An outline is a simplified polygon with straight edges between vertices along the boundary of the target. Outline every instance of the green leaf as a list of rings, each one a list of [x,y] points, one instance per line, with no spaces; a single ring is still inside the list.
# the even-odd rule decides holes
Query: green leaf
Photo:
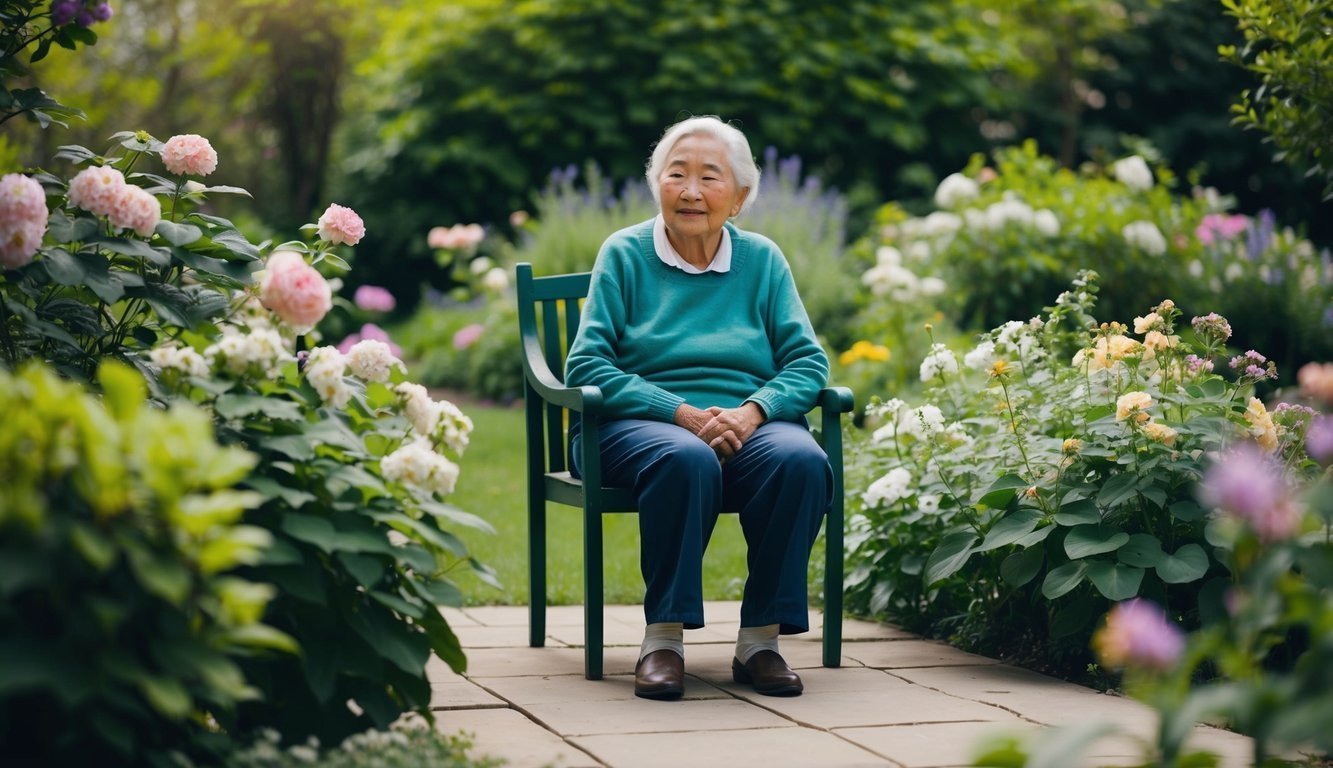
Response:
[[[281,530],[296,539],[311,545],[328,554],[332,554],[337,548],[338,533],[331,522],[324,518],[305,514],[288,513],[283,516],[280,525]]]
[[[1074,561],[1060,566],[1047,573],[1042,586],[1042,593],[1047,599],[1052,600],[1064,595],[1071,591],[1081,583],[1086,573],[1087,565],[1085,561]]]
[[[421,625],[426,629],[431,648],[437,657],[444,661],[456,673],[461,675],[467,672],[467,659],[460,642],[442,615],[436,610],[429,610],[421,621]]]
[[[273,650],[294,654],[299,653],[301,649],[296,640],[289,635],[268,625],[260,624],[250,624],[233,629],[226,633],[225,638],[235,645],[249,648]]]
[[[1133,566],[1143,568],[1152,568],[1160,562],[1164,555],[1159,541],[1156,537],[1149,534],[1140,533],[1130,536],[1129,541],[1117,551],[1117,555],[1121,562]]]
[[[1137,475],[1131,472],[1122,472],[1111,477],[1102,487],[1097,500],[1098,504],[1104,508],[1115,507],[1135,496],[1138,479]]]
[[[982,495],[975,503],[976,505],[999,509],[1008,505],[1016,495],[1018,489],[1025,489],[1032,485],[1014,473],[1008,473],[997,479]]]
[[[1011,586],[1020,587],[1026,584],[1034,578],[1039,571],[1044,561],[1044,553],[1042,547],[1031,547],[1010,554],[1001,562],[1000,573],[1002,579]]]
[[[385,609],[368,604],[351,613],[343,612],[346,623],[382,657],[409,674],[416,675],[422,674],[430,652],[430,643],[427,637],[414,631],[395,617]],[[438,611],[426,611],[428,616]]]
[[[1104,527],[1100,525],[1081,525],[1071,528],[1064,542],[1064,550],[1071,560],[1076,560],[1093,555],[1114,551],[1129,541],[1130,535],[1112,527]]]
[[[1068,502],[1062,505],[1059,512],[1054,515],[1054,519],[1059,525],[1069,527],[1085,524],[1095,524],[1101,522],[1101,513],[1097,506],[1089,499],[1084,498]]]
[[[300,405],[289,400],[261,395],[243,394],[226,394],[219,397],[214,404],[215,411],[224,418],[237,419],[261,414],[268,419],[291,421],[300,421],[305,418]]]
[[[296,461],[306,461],[313,458],[316,454],[312,442],[302,435],[262,436],[257,442],[260,448],[282,454]]]
[[[272,478],[260,475],[254,475],[245,479],[245,484],[270,498],[279,499],[294,509],[298,509],[305,504],[315,500],[316,496],[306,491],[283,484]]]
[[[1185,500],[1172,503],[1169,509],[1171,514],[1174,519],[1184,522],[1194,522],[1202,519],[1207,515],[1206,511],[1196,503],[1192,501]]]
[[[1187,543],[1172,554],[1163,556],[1160,562],[1156,564],[1156,572],[1163,581],[1170,584],[1188,583],[1202,578],[1208,570],[1208,555],[1197,543]]]
[[[87,242],[105,250],[122,255],[143,259],[156,266],[167,266],[170,262],[170,255],[163,249],[155,248],[141,240],[125,237],[114,237],[99,236],[89,238]]]
[[[83,523],[75,523],[70,530],[70,538],[75,547],[83,558],[98,571],[104,571],[112,565],[118,555],[118,551],[113,542],[94,527]]]
[[[144,675],[137,680],[139,688],[155,710],[173,720],[180,720],[190,713],[192,706],[191,698],[181,681],[172,678]]]
[[[1039,511],[1027,508],[1020,508],[1002,518],[991,527],[982,543],[975,549],[976,553],[988,551],[1011,544],[1032,532],[1042,520],[1043,516]]]
[[[335,557],[338,561],[357,582],[365,587],[372,587],[378,584],[383,578],[386,571],[386,565],[382,558],[353,553],[341,552]]]
[[[104,394],[104,402],[112,414],[122,423],[129,422],[142,406],[147,399],[147,387],[143,378],[136,370],[125,364],[114,360],[107,360],[100,365],[97,375]]]
[[[122,539],[121,545],[126,548],[132,569],[137,579],[144,589],[178,607],[183,606],[191,588],[191,578],[183,563],[170,557],[153,555],[143,544]]]
[[[1112,601],[1121,601],[1137,596],[1145,571],[1143,569],[1105,560],[1094,560],[1088,562],[1087,574],[1089,579],[1103,596]]]
[[[200,228],[190,224],[178,223],[163,219],[158,222],[155,232],[174,246],[185,246],[198,240],[204,235]]]
[[[960,570],[971,556],[977,537],[970,530],[948,534],[942,539],[940,544],[931,554],[926,563],[923,580],[928,588]]]
[[[1068,637],[1083,630],[1089,623],[1093,617],[1094,607],[1098,605],[1098,601],[1087,599],[1076,599],[1072,603],[1061,608],[1055,612],[1050,621],[1050,633],[1052,638],[1059,638]]]

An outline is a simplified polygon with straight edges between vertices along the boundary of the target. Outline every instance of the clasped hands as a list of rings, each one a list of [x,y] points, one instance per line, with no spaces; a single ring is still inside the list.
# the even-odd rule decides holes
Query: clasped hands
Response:
[[[692,432],[712,448],[723,463],[738,453],[745,442],[765,420],[764,412],[754,401],[748,401],[736,408],[726,409],[714,406],[702,410],[686,404],[680,405],[675,414],[675,424]]]

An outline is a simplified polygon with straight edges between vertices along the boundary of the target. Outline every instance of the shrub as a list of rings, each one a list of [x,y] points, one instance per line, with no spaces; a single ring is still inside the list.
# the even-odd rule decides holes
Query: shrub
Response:
[[[1231,327],[1217,314],[1194,319],[1190,333],[1176,323],[1182,312],[1168,299],[1129,325],[1091,323],[1090,312],[1096,293],[1095,275],[1087,273],[1039,319],[1006,324],[983,336],[961,363],[944,345],[936,345],[921,369],[930,402],[914,408],[899,400],[871,405],[866,417],[878,427],[853,463],[869,481],[848,539],[854,568],[848,582],[852,602],[873,613],[887,613],[918,629],[939,632],[991,653],[1041,650],[1080,670],[1093,620],[1111,602],[1147,595],[1197,627],[1202,617],[1221,612],[1227,570],[1209,542],[1207,517],[1195,497],[1209,455],[1248,433],[1282,458],[1298,455],[1302,429],[1278,430],[1291,412],[1271,413],[1251,394],[1254,384],[1277,374],[1255,351],[1228,359],[1221,354]]]
[[[226,762],[226,768],[299,768],[313,764],[327,768],[415,768],[420,765],[435,768],[495,768],[503,762],[493,758],[474,758],[469,755],[470,743],[465,737],[446,735],[414,723],[402,723],[387,731],[369,731],[347,737],[338,747],[321,751],[318,740],[284,748],[276,731],[264,733],[254,743],[230,756]]]
[[[34,765],[77,764],[92,755],[106,765],[165,765],[204,734],[209,717],[222,717],[260,693],[241,672],[240,657],[264,649],[295,651],[293,639],[260,620],[274,588],[237,573],[238,567],[258,562],[270,545],[270,533],[241,521],[243,513],[263,501],[259,493],[235,488],[255,467],[257,455],[216,443],[208,413],[186,402],[163,409],[147,401],[145,381],[124,365],[107,361],[96,376],[105,396],[98,398],[77,383],[61,380],[47,367],[31,362],[13,374],[0,368],[0,461],[7,475],[0,493],[0,654],[0,738],[7,758]]]

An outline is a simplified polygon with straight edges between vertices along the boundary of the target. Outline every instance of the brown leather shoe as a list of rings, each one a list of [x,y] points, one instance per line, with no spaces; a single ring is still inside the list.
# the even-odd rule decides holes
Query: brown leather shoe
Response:
[[[684,691],[684,660],[678,653],[669,649],[661,649],[650,653],[641,659],[636,666],[634,691],[636,696],[649,699],[662,700],[671,700],[680,698]]]
[[[799,677],[778,653],[765,649],[754,653],[746,663],[742,664],[737,658],[733,658],[732,670],[734,682],[752,684],[757,693],[770,696],[796,696],[802,693],[803,685]]]

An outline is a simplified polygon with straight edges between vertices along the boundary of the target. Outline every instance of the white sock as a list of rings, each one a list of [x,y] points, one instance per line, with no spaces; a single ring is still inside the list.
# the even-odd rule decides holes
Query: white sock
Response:
[[[683,622],[662,622],[647,624],[644,639],[641,646],[640,659],[657,650],[669,649],[684,658],[683,637]]]
[[[780,627],[777,623],[764,626],[754,627],[741,627],[739,631],[736,646],[735,656],[743,665],[757,652],[764,649],[778,652],[778,640]]]

